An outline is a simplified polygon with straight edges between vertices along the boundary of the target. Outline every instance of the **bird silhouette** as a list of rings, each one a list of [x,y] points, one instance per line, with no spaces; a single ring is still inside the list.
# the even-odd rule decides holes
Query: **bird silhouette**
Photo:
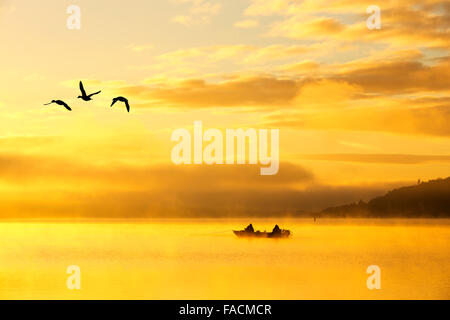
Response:
[[[53,100],[49,103],[43,105],[49,105],[53,103],[60,105],[66,108],[67,110],[72,111],[72,110],[69,106],[68,104],[61,100]]]
[[[112,102],[111,107],[118,101],[124,102],[126,107],[127,111],[130,112],[130,106],[128,101],[125,97],[119,96],[120,97],[113,98]]]
[[[85,101],[89,101],[92,100],[92,96],[100,93],[102,91],[100,91],[87,95],[83,85],[81,80],[79,83],[79,87],[81,92],[81,96],[76,97],[79,98],[80,98]]]

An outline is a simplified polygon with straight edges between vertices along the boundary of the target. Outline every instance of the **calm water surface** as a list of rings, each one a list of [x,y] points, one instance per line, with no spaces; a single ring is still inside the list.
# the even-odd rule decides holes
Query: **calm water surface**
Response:
[[[293,219],[280,221],[240,219],[236,220],[121,221],[59,222],[0,222],[0,299],[258,299],[450,299],[450,220],[404,220],[400,219],[380,220],[319,220],[315,223],[310,220]],[[291,240],[261,239],[237,239],[230,230],[245,227],[250,221],[257,229],[270,230],[275,222],[295,232]],[[366,270],[369,265],[378,265],[381,269],[381,290],[368,290],[366,284],[367,277]],[[66,286],[68,265],[78,265],[81,269],[81,290],[69,290]]]

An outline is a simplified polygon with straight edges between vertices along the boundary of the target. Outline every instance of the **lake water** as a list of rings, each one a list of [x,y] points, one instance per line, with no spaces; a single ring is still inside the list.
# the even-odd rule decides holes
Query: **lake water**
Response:
[[[0,222],[0,299],[262,299],[450,299],[450,220],[414,220],[392,219],[387,220],[335,219],[319,220],[313,223],[312,219],[272,220],[241,219],[234,220],[100,221],[78,222]],[[239,239],[232,234],[231,229],[243,229],[250,221],[256,229],[271,230],[275,222],[293,231],[293,237],[287,240],[263,239]],[[369,265],[378,265],[381,271],[381,290],[368,290],[366,283],[367,277],[366,270]],[[68,265],[78,265],[81,271],[81,290],[69,290],[65,284],[69,276],[66,272]]]

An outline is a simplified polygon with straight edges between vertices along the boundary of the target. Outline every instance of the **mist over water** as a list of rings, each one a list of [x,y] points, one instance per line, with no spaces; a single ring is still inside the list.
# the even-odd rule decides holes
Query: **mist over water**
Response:
[[[450,299],[450,274],[448,267],[450,260],[450,219],[320,219],[313,223],[312,219],[268,220],[249,219],[229,220],[205,220],[112,221],[66,222],[0,222],[0,299],[9,299],[239,299]],[[292,239],[238,239],[231,230],[242,229],[250,222],[259,230],[271,230],[275,223],[294,232]],[[67,278],[66,269],[70,264],[81,267],[81,290],[69,290],[66,285]],[[378,265],[381,270],[381,290],[368,290],[366,268],[371,265]]]

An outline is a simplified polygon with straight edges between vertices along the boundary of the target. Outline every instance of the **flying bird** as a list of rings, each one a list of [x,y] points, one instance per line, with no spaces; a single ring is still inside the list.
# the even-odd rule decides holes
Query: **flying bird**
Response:
[[[49,105],[53,103],[55,103],[62,106],[66,108],[67,110],[72,111],[72,109],[70,108],[68,104],[61,100],[53,100],[49,103],[43,105]]]
[[[100,93],[102,91],[100,91],[87,95],[82,83],[82,81],[79,82],[79,87],[82,95],[77,97],[80,98],[85,101],[89,101],[92,100],[92,96]]]
[[[126,107],[127,111],[130,112],[130,106],[128,101],[125,97],[119,96],[120,97],[113,98],[112,102],[111,107],[118,101],[124,102]]]

